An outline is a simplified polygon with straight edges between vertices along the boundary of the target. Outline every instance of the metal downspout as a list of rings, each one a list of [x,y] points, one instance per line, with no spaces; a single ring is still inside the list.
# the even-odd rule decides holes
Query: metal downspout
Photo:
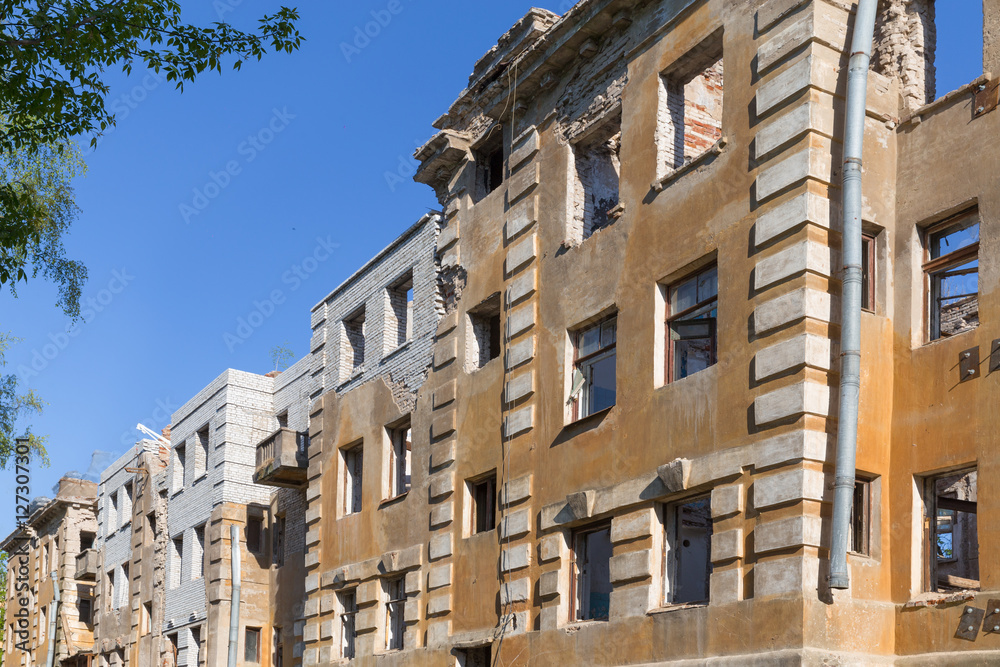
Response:
[[[230,527],[231,541],[231,555],[232,589],[228,654],[228,667],[237,667],[237,662],[239,639],[239,629],[241,586],[240,551],[238,526],[232,523]]]
[[[51,576],[53,583],[53,601],[50,607],[50,615],[48,621],[48,650],[46,663],[48,667],[54,667],[56,651],[56,637],[57,617],[61,599],[59,583],[57,576],[57,571],[52,571]]]
[[[841,334],[841,362],[837,448],[831,555],[830,587],[844,590],[850,586],[847,557],[855,482],[860,386],[860,318],[862,298],[862,162],[868,77],[877,11],[877,0],[860,0],[857,9],[850,57],[845,126],[843,188],[843,263]]]

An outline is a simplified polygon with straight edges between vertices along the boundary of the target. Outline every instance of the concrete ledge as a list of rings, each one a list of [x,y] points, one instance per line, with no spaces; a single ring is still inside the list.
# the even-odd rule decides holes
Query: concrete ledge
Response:
[[[835,262],[835,251],[830,247],[811,241],[801,241],[757,262],[754,274],[755,279],[754,286],[759,290],[792,276],[809,271],[827,277],[831,276],[831,269]]]
[[[811,223],[828,230],[831,226],[830,212],[831,208],[831,201],[811,192],[805,192],[790,199],[766,211],[758,216],[754,231],[755,243],[758,247],[802,224]]]
[[[529,474],[512,480],[505,483],[502,488],[500,503],[506,505],[511,505],[526,499],[530,497],[532,492],[532,483],[533,475]]]
[[[612,556],[610,560],[610,582],[615,583],[621,583],[631,581],[648,579],[652,576],[651,550],[640,550]]]
[[[515,304],[534,293],[537,288],[537,268],[531,267],[512,280],[508,288],[507,297],[509,304]]]
[[[790,502],[797,502],[804,499],[819,501],[832,500],[832,491],[827,491],[825,477],[822,472],[809,469],[801,468],[760,477],[754,480],[754,505],[756,509],[762,509]]]
[[[517,270],[533,260],[537,255],[537,234],[533,234],[511,246],[508,251],[505,263],[506,271],[508,275],[514,274]]]
[[[506,359],[507,370],[511,370],[534,358],[535,350],[535,337],[533,335],[528,338],[512,345],[507,348]]]
[[[612,543],[617,544],[632,540],[646,538],[653,534],[655,520],[655,510],[651,508],[646,508],[638,511],[623,515],[612,517],[611,538]]]
[[[812,414],[825,417],[830,415],[831,395],[831,390],[829,386],[807,381],[788,386],[759,396],[755,399],[754,404],[755,424],[762,425],[804,414]]]
[[[820,547],[822,541],[822,518],[815,516],[800,516],[776,521],[763,523],[756,526],[754,530],[754,547],[756,552],[760,553],[804,546]]]
[[[722,486],[714,488],[711,493],[711,512],[713,520],[739,513],[742,513],[745,505],[744,500],[745,496],[744,487],[741,483],[736,485]]]
[[[536,223],[538,219],[538,213],[539,199],[538,195],[534,195],[525,198],[510,208],[508,212],[508,219],[505,226],[505,239],[509,241],[515,238],[527,229]]]
[[[450,533],[436,536],[430,539],[428,547],[428,555],[430,560],[438,560],[452,555],[453,551],[453,537]]]
[[[830,370],[833,362],[832,356],[834,343],[828,338],[812,334],[802,334],[764,349],[757,353],[755,360],[755,377],[758,381],[797,367],[803,365],[825,370]]]
[[[758,561],[754,569],[754,597],[758,599],[773,596],[800,596],[814,598],[818,590],[820,562],[818,558],[799,556],[795,557]]]
[[[829,148],[807,147],[789,155],[780,161],[761,169],[756,180],[756,201],[762,202],[779,192],[807,179],[812,179],[828,185],[832,182],[833,157]]]
[[[776,74],[767,74],[757,89],[756,96],[758,116],[762,117],[768,112],[807,88],[812,87],[832,93],[837,91],[840,68],[836,53],[825,47],[814,45],[810,46],[805,55],[784,70]]]
[[[711,558],[713,562],[722,562],[742,558],[744,554],[744,534],[741,528],[729,530],[712,534],[711,545]]]
[[[758,50],[758,73],[761,74],[810,41],[817,41],[826,45],[837,51],[844,52],[848,38],[848,13],[841,9],[822,2],[814,2],[802,11],[790,18],[766,39]]]
[[[754,332],[759,335],[804,318],[809,318],[824,322],[833,322],[835,301],[829,293],[803,287],[758,305],[754,311]]]
[[[512,378],[505,388],[505,401],[509,403],[513,403],[534,393],[534,372],[530,370],[527,372]]]

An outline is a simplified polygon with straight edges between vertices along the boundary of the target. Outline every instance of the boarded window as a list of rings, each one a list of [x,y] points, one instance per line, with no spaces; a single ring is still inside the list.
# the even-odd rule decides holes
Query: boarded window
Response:
[[[928,260],[923,266],[929,285],[929,340],[949,337],[971,330],[979,325],[978,290],[978,257],[980,234],[978,210],[974,210],[963,214],[932,227],[926,231]]]
[[[341,658],[355,658],[356,625],[357,606],[356,601],[356,590],[340,592],[338,596],[341,609],[340,617],[341,621]]]
[[[661,76],[657,132],[658,176],[663,176],[705,153],[722,137],[723,88],[724,80],[722,30],[715,33],[682,57]]]
[[[610,561],[612,554],[609,524],[599,526],[576,531],[573,536],[573,575],[574,591],[573,620],[605,620],[609,618],[611,586],[610,577]]]
[[[500,294],[496,293],[474,308],[469,311],[468,332],[466,350],[466,371],[471,372],[484,367],[492,360],[500,357],[502,332],[501,327],[501,305]]]
[[[404,582],[403,578],[393,578],[385,581],[386,607],[386,650],[399,650],[403,649],[405,595]]]
[[[667,352],[666,356],[667,365],[666,376],[670,382],[682,379],[715,364],[717,359],[718,272],[718,271],[714,265],[668,287]]]
[[[665,560],[664,599],[665,604],[683,604],[706,602],[709,598],[709,580],[712,569],[711,556],[712,525],[709,495],[665,506],[664,524],[667,532]]]
[[[359,444],[348,449],[342,450],[342,455],[344,467],[344,514],[352,514],[360,512],[362,508],[363,471],[363,444]]]
[[[575,357],[570,400],[574,406],[574,419],[579,419],[614,406],[616,402],[616,355],[617,323],[616,316],[611,316],[574,334],[574,351]]]
[[[568,210],[569,216],[567,237],[570,243],[577,243],[613,223],[617,214],[615,210],[619,204],[621,129],[621,110],[573,145],[573,162],[570,176]]]
[[[978,590],[980,586],[978,525],[977,516],[977,470],[973,469],[927,479],[925,503],[929,520],[928,569],[929,591]]]

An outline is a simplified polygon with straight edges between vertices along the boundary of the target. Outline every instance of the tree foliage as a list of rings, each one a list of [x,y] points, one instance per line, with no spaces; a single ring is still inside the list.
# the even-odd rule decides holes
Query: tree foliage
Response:
[[[288,345],[287,341],[282,345],[273,346],[270,351],[270,356],[273,363],[275,371],[284,371],[289,367],[295,355]]]
[[[0,467],[5,469],[15,452],[16,444],[17,423],[20,418],[33,414],[41,413],[44,403],[34,391],[30,390],[25,393],[18,393],[18,377],[13,374],[5,374],[0,373]],[[45,447],[46,437],[32,434],[27,428],[20,437],[26,437],[32,454],[46,466],[49,462]],[[5,353],[9,346],[20,341],[7,333],[0,332],[0,369],[6,366]]]

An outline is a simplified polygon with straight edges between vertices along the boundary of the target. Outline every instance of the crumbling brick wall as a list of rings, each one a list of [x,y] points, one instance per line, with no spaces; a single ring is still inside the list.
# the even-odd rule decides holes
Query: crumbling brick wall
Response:
[[[875,71],[896,80],[900,85],[904,109],[913,110],[935,99],[936,93],[935,66],[936,33],[934,0],[881,0],[878,13],[872,66]]]

